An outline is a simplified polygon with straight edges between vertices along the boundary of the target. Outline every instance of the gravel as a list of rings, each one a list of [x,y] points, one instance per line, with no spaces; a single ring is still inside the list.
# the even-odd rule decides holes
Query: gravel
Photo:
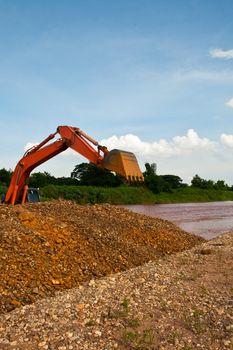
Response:
[[[153,260],[117,273],[112,272],[104,277],[95,277],[88,280],[82,281],[73,288],[57,292],[51,297],[39,298],[32,304],[19,307],[10,312],[5,312],[0,315],[0,350],[35,350],[39,349],[58,350],[75,349],[86,350],[161,350],[168,349],[193,350],[199,349],[212,350],[233,349],[233,233],[228,233],[180,252],[173,252],[173,254],[160,254]],[[111,211],[109,206],[97,207],[101,214],[102,219],[109,216]],[[148,225],[146,217],[136,214],[132,226],[137,228],[141,220]],[[127,211],[117,212],[117,220],[130,215]],[[170,227],[168,222],[159,221],[161,231],[164,223],[172,229],[178,230],[174,225]],[[97,218],[93,218],[90,224],[94,228],[98,227]],[[36,206],[25,208],[31,213],[36,213]],[[33,222],[34,232],[38,232],[38,222]],[[24,213],[24,209],[13,209],[21,211],[15,217]],[[63,211],[61,210],[60,218],[63,223]],[[48,209],[47,204],[43,204],[42,208]],[[34,291],[36,296],[40,288],[34,287],[39,289]],[[90,214],[93,209],[87,208]],[[122,225],[117,230],[123,230]]]
[[[86,281],[122,271],[141,265],[151,260],[156,260],[160,256],[189,248],[204,241],[203,239],[196,237],[181,230],[171,223],[165,220],[150,218],[144,215],[136,214],[124,209],[108,205],[81,206],[69,201],[55,201],[48,203],[29,204],[25,206],[0,206],[0,269],[1,273],[0,288],[0,312],[8,312],[17,307],[31,303],[41,298],[54,295],[56,291],[72,288]]]

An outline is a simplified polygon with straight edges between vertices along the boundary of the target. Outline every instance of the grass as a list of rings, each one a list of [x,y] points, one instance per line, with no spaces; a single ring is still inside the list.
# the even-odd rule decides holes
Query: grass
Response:
[[[203,312],[196,309],[192,313],[186,320],[187,326],[187,328],[193,332],[193,333],[198,334],[204,333],[206,331],[206,327],[205,323],[204,316]]]
[[[166,193],[164,192],[157,195],[156,203],[179,203],[196,202],[200,202],[223,201],[232,201],[233,199],[233,191],[228,191],[208,189],[203,189],[188,187],[186,188],[182,188],[172,192],[173,193]]]
[[[233,201],[233,191],[211,190],[188,187],[175,190],[172,192],[164,192],[157,194],[152,193],[149,189],[143,186],[123,186],[111,188],[87,186],[67,186],[49,185],[40,189],[42,201],[56,199],[63,199],[72,200],[80,204],[110,203],[111,204],[144,204],[181,203],[200,202],[223,201]],[[7,186],[0,185],[0,197],[7,192]]]
[[[180,339],[181,336],[180,335],[177,331],[173,331],[169,334],[168,339],[169,343],[173,344],[174,345],[176,344],[176,340]]]
[[[140,321],[136,318],[131,318],[130,311],[129,300],[125,297],[117,309],[108,309],[107,319],[121,319],[125,327],[125,330],[122,335],[121,342],[126,346],[133,350],[152,350],[151,346],[154,341],[154,332],[150,329],[145,328],[141,330],[137,330],[138,327],[140,327]]]
[[[172,193],[164,192],[157,194],[152,193],[150,190],[143,186],[137,186],[133,187],[129,186],[123,186],[112,188],[85,186],[63,186],[49,185],[41,189],[42,200],[55,199],[63,198],[64,199],[73,200],[80,204],[85,204],[89,203],[92,204],[99,203],[122,204],[139,204],[172,203],[204,202],[219,201],[226,201],[233,200],[233,191],[211,190],[207,190],[189,187],[175,190]]]
[[[127,326],[132,328],[136,328],[139,327],[140,323],[140,322],[136,317],[135,319],[131,319],[127,321]]]
[[[73,200],[80,204],[85,204],[89,203],[91,204],[100,203],[123,204],[148,203],[155,203],[155,196],[152,192],[145,188],[141,186],[135,187],[131,187],[123,186],[112,188],[97,187],[87,186],[61,186],[49,185],[41,189],[42,198],[43,200],[52,199],[56,199],[61,198],[66,199]]]
[[[154,334],[152,330],[153,329],[144,329],[144,330],[140,332],[138,331],[128,331],[126,330],[123,335],[123,342],[132,349],[137,350],[147,350],[151,349],[151,345],[153,344],[154,338]]]
[[[124,298],[120,305],[120,308],[118,309],[109,309],[108,312],[108,318],[116,319],[119,318],[126,318],[128,316],[129,310],[129,303],[128,299]]]

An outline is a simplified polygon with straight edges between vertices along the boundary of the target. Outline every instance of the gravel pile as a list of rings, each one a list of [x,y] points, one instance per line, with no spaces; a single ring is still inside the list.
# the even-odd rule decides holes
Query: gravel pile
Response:
[[[161,257],[156,262],[150,262],[138,267],[106,277],[98,279],[94,279],[68,291],[58,292],[55,297],[41,300],[0,316],[0,349],[5,350],[35,350],[39,349],[52,350],[117,350],[194,350],[198,349],[213,350],[233,349],[233,233],[221,236],[217,239],[202,244],[187,251]]]
[[[168,221],[152,218],[139,214],[133,213],[125,209],[107,205],[81,206],[69,201],[56,201],[48,203],[28,204],[24,206],[0,206],[0,269],[1,273],[0,290],[0,312],[7,312],[23,305],[29,304],[41,298],[54,295],[56,291],[72,288],[84,282],[141,265],[149,261],[156,260],[161,256],[190,248],[202,242],[202,238],[196,237],[183,231]]]

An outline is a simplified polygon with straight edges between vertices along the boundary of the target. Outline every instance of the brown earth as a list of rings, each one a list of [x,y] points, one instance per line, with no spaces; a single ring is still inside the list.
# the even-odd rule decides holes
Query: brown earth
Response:
[[[148,350],[233,350],[233,232],[218,237],[186,251],[160,257],[155,261],[109,276],[85,282],[74,288],[65,291],[57,292],[55,296],[38,300],[34,303],[0,315],[0,350]]]
[[[0,312],[6,312],[22,305],[29,304],[40,298],[53,295],[57,291],[74,287],[86,281],[129,269],[143,264],[149,261],[155,260],[164,255],[188,249],[204,241],[203,239],[192,235],[185,232],[166,220],[150,218],[144,215],[133,213],[125,209],[107,205],[81,206],[69,201],[56,201],[47,203],[28,204],[24,206],[0,206],[0,269],[1,273],[0,290],[1,301],[0,306]]]

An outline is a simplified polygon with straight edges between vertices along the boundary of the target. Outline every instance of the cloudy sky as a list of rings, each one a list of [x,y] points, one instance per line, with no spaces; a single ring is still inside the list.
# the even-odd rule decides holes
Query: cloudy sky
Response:
[[[208,179],[223,179],[233,185],[233,4],[232,0],[98,0],[37,1],[15,0],[8,1],[0,0],[0,167],[13,168],[29,143],[40,142],[59,125],[70,125],[77,126],[109,148],[119,148],[135,152],[142,166],[146,162],[156,162],[159,174],[176,174],[188,182],[195,174]],[[47,171],[56,176],[68,176],[75,165],[85,159],[71,152],[67,152],[39,167],[37,171]]]

